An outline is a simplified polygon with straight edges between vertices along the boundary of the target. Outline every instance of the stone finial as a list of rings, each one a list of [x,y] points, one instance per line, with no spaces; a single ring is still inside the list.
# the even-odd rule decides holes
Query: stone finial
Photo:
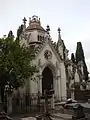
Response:
[[[59,33],[58,38],[59,41],[61,38],[60,32],[61,30],[59,26],[58,31],[58,35]]]
[[[26,19],[24,16],[23,21],[24,25],[25,25],[27,20]]]
[[[31,17],[29,17],[29,23],[31,21]]]
[[[36,22],[37,20],[38,22],[38,16],[34,15],[32,17],[32,21]]]
[[[45,30],[50,31],[50,29],[49,25],[47,25],[47,29]]]
[[[58,31],[59,35],[61,30],[59,26]]]
[[[50,28],[48,24],[46,30],[49,35]]]

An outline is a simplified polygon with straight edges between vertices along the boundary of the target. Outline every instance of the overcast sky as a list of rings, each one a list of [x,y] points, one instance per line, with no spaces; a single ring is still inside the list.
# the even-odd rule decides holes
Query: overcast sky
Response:
[[[58,33],[57,30],[59,26],[61,29],[61,36],[64,41],[66,46],[69,51],[69,55],[70,57],[70,53],[75,52],[76,48],[77,41],[81,41],[84,51],[85,56],[89,71],[90,73],[90,49],[89,51],[90,45],[90,0],[0,0],[0,37],[6,34],[7,35],[9,30],[12,30],[14,34],[15,35],[16,35],[16,31],[18,27],[18,26],[22,24],[22,20],[25,16],[27,19],[27,24],[28,26],[29,17],[36,15],[40,17],[42,26],[45,28],[46,28],[47,24],[50,25],[51,32],[51,36],[53,40],[53,41],[57,41],[58,37]]]

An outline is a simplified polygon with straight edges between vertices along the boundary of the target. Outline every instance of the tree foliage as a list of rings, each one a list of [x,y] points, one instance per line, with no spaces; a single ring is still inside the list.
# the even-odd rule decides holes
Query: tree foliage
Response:
[[[10,30],[8,34],[8,37],[14,39],[14,36],[12,31]]]
[[[86,82],[88,80],[88,76],[89,72],[88,73],[87,66],[85,60],[83,61],[84,63],[83,69],[84,71],[84,75]]]
[[[19,41],[19,38],[21,34],[23,31],[23,25],[19,26],[19,27],[17,31],[17,38]]]
[[[36,69],[35,68],[37,67],[33,66],[32,65],[32,60],[34,57],[34,53],[32,49],[31,48],[31,47],[20,46],[18,40],[15,40],[11,37],[7,37],[6,39],[2,38],[1,40],[0,38],[0,86],[4,88],[7,83],[10,82],[8,83],[14,87],[14,88],[18,88],[20,86],[24,83],[25,83],[25,80],[29,78],[29,77],[33,75],[33,73]]]
[[[86,65],[84,53],[81,42],[77,42],[76,55],[76,63],[78,64],[79,61],[82,61],[84,65],[83,68],[85,80],[88,80],[88,74],[87,65]]]
[[[78,61],[83,61],[85,59],[83,50],[81,42],[77,42],[76,55],[76,63],[80,62]]]

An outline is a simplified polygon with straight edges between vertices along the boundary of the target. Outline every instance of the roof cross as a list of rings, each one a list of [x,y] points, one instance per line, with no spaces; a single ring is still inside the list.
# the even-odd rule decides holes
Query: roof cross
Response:
[[[25,17],[24,16],[23,23],[26,24],[26,20],[27,21]]]

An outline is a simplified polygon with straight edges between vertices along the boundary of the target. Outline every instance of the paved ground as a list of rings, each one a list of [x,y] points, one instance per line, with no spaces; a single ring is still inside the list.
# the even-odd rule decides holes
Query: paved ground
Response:
[[[52,120],[70,120],[72,117],[72,115],[65,114],[59,113],[55,113],[51,114],[51,116]],[[36,120],[36,118],[34,117],[23,117],[25,118],[21,118],[21,120]]]
[[[51,113],[52,117],[52,120],[69,120],[73,117],[72,116],[71,114],[73,113],[69,110],[66,110],[61,107],[60,105],[56,105],[55,110],[54,109]],[[13,120],[32,120],[36,120],[35,115],[36,117],[36,114],[32,114],[28,113],[30,114],[24,114],[17,116],[13,116]],[[90,114],[87,114],[87,117],[90,118]],[[88,103],[87,106],[85,103],[85,106],[89,107]],[[83,105],[84,107],[84,104]],[[23,119],[21,119],[21,118],[22,118]]]
[[[60,111],[54,112],[54,110],[51,114],[51,116],[52,120],[70,120],[72,117],[73,116],[68,114],[62,113],[58,112]],[[19,116],[13,116],[13,120],[36,120],[35,116],[37,115],[26,114],[28,115],[23,114]]]
[[[56,105],[55,110],[53,110],[50,112],[52,116],[52,120],[66,120],[71,118],[71,115],[69,115],[67,110],[63,109],[60,105]],[[22,120],[32,120],[30,119],[35,120],[35,118],[36,114],[26,113],[28,114],[23,114],[16,116],[12,116],[13,120],[20,120],[22,117],[23,119]],[[33,118],[34,119],[31,118],[32,116]],[[39,112],[38,114],[40,114]]]
[[[21,120],[37,120],[35,118],[29,117],[28,118],[24,118]],[[50,118],[53,120],[62,120],[64,119],[58,118]]]
[[[69,120],[70,119],[72,118],[72,115],[61,113],[55,113],[51,114],[52,117],[56,117]]]
[[[25,113],[25,114],[18,115],[16,116],[16,115],[15,116],[11,116],[13,120],[28,120],[28,119],[26,119],[26,118],[33,117],[35,118],[36,114],[27,113],[27,114]],[[23,119],[20,119],[23,118]],[[25,118],[25,119],[24,119]]]

